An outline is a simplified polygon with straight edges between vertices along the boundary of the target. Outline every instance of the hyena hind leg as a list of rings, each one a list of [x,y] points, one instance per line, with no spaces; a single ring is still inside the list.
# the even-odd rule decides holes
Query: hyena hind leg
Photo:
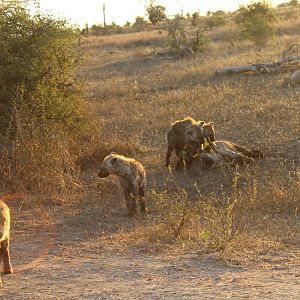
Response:
[[[124,195],[126,202],[126,204],[128,209],[128,213],[129,217],[133,217],[136,213],[136,198],[129,192],[131,191],[126,191],[125,190]]]
[[[244,147],[236,144],[234,144],[236,151],[241,153],[244,156],[252,158],[257,158],[262,157],[262,152],[258,150],[251,151]]]
[[[233,161],[234,164],[242,165],[245,164],[249,164],[253,162],[255,160],[251,157],[249,157],[239,153],[236,153],[236,154]]]
[[[9,274],[13,273],[13,269],[11,265],[10,259],[9,246],[9,239],[8,239],[1,242],[1,254],[3,261],[4,273]]]

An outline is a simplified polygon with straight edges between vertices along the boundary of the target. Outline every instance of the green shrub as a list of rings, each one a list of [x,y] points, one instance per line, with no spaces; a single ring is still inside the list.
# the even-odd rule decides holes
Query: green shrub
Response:
[[[205,26],[210,29],[214,28],[215,27],[220,27],[225,25],[226,24],[226,20],[222,16],[218,15],[214,15],[214,13],[211,14],[211,15],[205,18]]]
[[[162,21],[166,19],[167,18],[165,12],[166,8],[160,5],[154,5],[154,3],[152,0],[150,4],[147,8],[148,17],[150,22],[154,25],[157,23]]]
[[[177,16],[173,19],[169,21],[168,34],[168,45],[170,46],[171,52],[178,54],[182,49],[187,48],[191,48],[195,52],[203,52],[208,48],[210,40],[205,34],[206,29],[201,26],[196,30],[191,30],[186,28],[186,24],[184,20]]]
[[[191,21],[193,26],[195,26],[199,25],[200,21],[200,16],[199,12],[194,12],[192,15],[192,19]]]
[[[297,6],[298,4],[298,0],[291,0],[290,2],[289,0],[289,5],[293,6]]]
[[[91,35],[102,36],[107,35],[120,34],[124,32],[124,28],[122,26],[118,25],[114,22],[113,22],[110,24],[105,26],[99,25],[92,25],[90,32]]]
[[[141,29],[142,28],[147,24],[147,22],[144,18],[144,17],[141,16],[137,16],[134,23],[133,22],[133,26]]]
[[[23,188],[34,189],[37,185],[44,188],[51,181],[57,180],[57,184],[62,182],[59,178],[64,173],[70,179],[70,169],[74,169],[69,151],[70,141],[76,139],[85,126],[85,121],[83,117],[83,107],[80,92],[80,85],[76,79],[76,69],[80,60],[79,41],[79,32],[68,26],[65,20],[57,20],[50,16],[38,14],[33,15],[28,12],[25,1],[11,1],[7,3],[1,3],[0,10],[0,116],[1,167],[0,175],[2,184],[7,189],[15,183],[19,188],[24,180]]]
[[[275,16],[273,10],[268,2],[263,1],[261,2],[254,2],[246,6],[241,6],[237,12],[238,13],[234,21],[240,26],[242,36],[246,39],[252,40],[257,44],[263,45],[266,41],[274,36],[274,28],[273,24],[275,21]]]

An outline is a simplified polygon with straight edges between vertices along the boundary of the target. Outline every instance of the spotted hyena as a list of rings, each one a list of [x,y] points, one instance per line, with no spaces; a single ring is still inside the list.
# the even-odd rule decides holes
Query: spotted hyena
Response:
[[[8,207],[4,202],[0,200],[0,262],[3,258],[4,273],[13,273],[13,270],[10,261],[9,247],[10,229],[10,212]],[[1,276],[0,278],[0,285],[2,286]]]
[[[172,123],[166,135],[166,138],[168,146],[165,165],[169,168],[171,155],[174,150],[176,154],[179,159],[176,168],[178,168],[182,166],[184,162],[184,159],[182,155],[182,151],[186,149],[189,155],[195,155],[200,147],[205,141],[205,139],[215,140],[215,135],[214,126],[213,122],[207,123],[203,121],[197,121],[190,117]]]
[[[251,150],[244,147],[229,141],[217,141],[208,144],[199,154],[194,157],[195,160],[200,161],[202,168],[209,168],[224,162],[230,165],[239,165],[252,163],[255,159],[263,157],[263,152],[257,149]]]
[[[112,174],[119,176],[120,182],[126,202],[129,213],[129,216],[133,216],[136,212],[136,199],[138,198],[140,203],[141,213],[145,213],[146,210],[144,197],[146,188],[146,173],[144,168],[142,164],[136,160],[132,158],[128,158],[121,155],[115,153],[111,153],[111,154],[105,157],[102,163],[98,176],[102,178],[108,177],[111,173]]]

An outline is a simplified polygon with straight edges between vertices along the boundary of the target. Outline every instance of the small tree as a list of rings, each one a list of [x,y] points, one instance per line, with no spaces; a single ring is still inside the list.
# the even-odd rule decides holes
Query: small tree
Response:
[[[134,28],[135,27],[141,28],[148,23],[147,22],[144,18],[145,17],[139,16],[137,16],[134,23],[133,24]]]
[[[2,190],[9,189],[14,187],[20,189],[50,188],[50,180],[56,187],[60,184],[65,184],[66,180],[73,171],[73,167],[68,144],[73,142],[84,129],[84,119],[82,115],[82,103],[80,91],[80,85],[77,79],[77,67],[80,60],[80,52],[78,38],[78,32],[73,29],[63,20],[55,19],[50,16],[30,13],[26,8],[27,1],[13,1],[1,2],[0,7],[0,137],[0,174]]]
[[[199,24],[200,20],[200,16],[199,12],[194,12],[192,15],[192,24],[193,26],[197,26]]]
[[[289,3],[289,5],[293,6],[297,6],[298,4],[298,0],[291,0]]]
[[[225,18],[221,15],[217,13],[211,13],[209,17],[208,15],[205,19],[205,27],[211,29],[215,27],[220,27],[225,25],[226,23],[226,22]]]
[[[162,21],[166,19],[167,18],[165,12],[166,8],[162,6],[158,5],[154,5],[154,4],[153,0],[147,8],[148,17],[150,22],[154,25],[157,23]]]
[[[204,35],[206,28],[199,26],[198,31],[192,30],[187,28],[183,20],[177,16],[173,20],[169,20],[168,35],[168,44],[170,47],[172,52],[180,53],[182,49],[187,48],[191,48],[195,52],[202,52],[208,48],[209,41],[208,37]]]
[[[260,2],[254,2],[246,6],[240,6],[235,21],[240,27],[242,36],[246,39],[252,40],[257,44],[264,44],[269,39],[274,36],[274,28],[273,24],[275,21],[275,15],[269,3],[265,1]]]

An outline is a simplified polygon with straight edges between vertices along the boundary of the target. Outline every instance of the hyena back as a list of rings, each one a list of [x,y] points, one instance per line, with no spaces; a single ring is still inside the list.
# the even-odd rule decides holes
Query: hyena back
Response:
[[[120,180],[120,184],[123,190],[123,194],[126,202],[130,217],[136,214],[136,198],[138,198],[140,204],[141,214],[146,212],[145,202],[146,180],[146,173],[144,168],[142,164],[136,160],[132,158],[128,158],[121,155],[115,153],[111,153],[111,154],[105,157],[102,163],[98,176],[102,178],[108,177],[111,174],[117,175]]]

